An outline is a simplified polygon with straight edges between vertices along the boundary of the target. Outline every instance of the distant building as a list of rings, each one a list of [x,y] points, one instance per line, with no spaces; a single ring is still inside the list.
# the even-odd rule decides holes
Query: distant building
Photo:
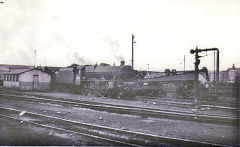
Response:
[[[220,82],[234,83],[236,82],[236,78],[240,76],[240,68],[235,68],[235,67],[234,63],[232,68],[229,68],[225,71],[221,71],[220,74]]]
[[[240,68],[237,68],[233,69],[228,69],[227,72],[228,75],[226,76],[228,76],[227,81],[230,83],[235,83],[236,81],[236,77],[239,76],[240,72]]]
[[[3,86],[9,88],[18,88],[21,90],[46,90],[50,88],[51,79],[51,75],[50,75],[39,69],[15,69],[13,70],[12,70],[5,72],[2,73],[3,79]]]

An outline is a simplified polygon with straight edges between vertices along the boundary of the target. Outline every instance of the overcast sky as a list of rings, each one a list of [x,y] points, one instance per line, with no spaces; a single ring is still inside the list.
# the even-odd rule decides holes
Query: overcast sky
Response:
[[[235,64],[236,67],[240,67],[240,0],[1,0],[5,3],[0,4],[0,64],[19,64],[34,65],[34,50],[37,50],[37,64],[52,66],[67,66],[73,63],[84,64],[106,63],[119,65],[120,60],[125,60],[126,64],[131,64],[131,34],[135,35],[135,69],[147,69],[149,63],[149,69],[161,71],[167,68],[172,69],[183,70],[184,54],[186,57],[186,69],[190,70],[194,69],[194,55],[189,54],[189,50],[197,46],[202,49],[216,47],[220,49],[220,69],[225,70]],[[200,68],[205,66],[209,69],[213,69],[213,52],[209,52],[207,57],[205,52],[200,54],[206,56],[201,59]]]

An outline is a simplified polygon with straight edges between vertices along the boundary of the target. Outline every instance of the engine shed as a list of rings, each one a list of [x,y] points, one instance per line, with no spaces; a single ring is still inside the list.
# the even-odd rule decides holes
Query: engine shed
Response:
[[[6,72],[3,73],[3,87],[12,88],[18,88],[21,90],[46,90],[50,88],[51,80],[51,75],[50,75],[43,71],[39,69],[33,68],[35,69],[17,69]]]

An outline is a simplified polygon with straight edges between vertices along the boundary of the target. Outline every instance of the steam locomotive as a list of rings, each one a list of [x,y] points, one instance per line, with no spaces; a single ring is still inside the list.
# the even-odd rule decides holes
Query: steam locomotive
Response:
[[[124,98],[128,99],[138,96],[176,96],[188,97],[193,95],[194,71],[182,72],[178,72],[175,70],[167,70],[164,72],[156,72],[155,76],[150,76],[154,74],[147,71],[141,71],[133,70],[131,66],[126,66],[122,61],[120,66],[111,66],[108,64],[103,63],[99,65],[85,65],[81,66],[75,65],[65,68],[61,68],[59,71],[55,72],[53,80],[54,80],[54,89],[63,91],[70,89],[72,92],[79,93],[86,95],[92,95],[105,97]],[[206,87],[209,83],[208,70],[205,68],[199,71],[200,91],[206,91]]]

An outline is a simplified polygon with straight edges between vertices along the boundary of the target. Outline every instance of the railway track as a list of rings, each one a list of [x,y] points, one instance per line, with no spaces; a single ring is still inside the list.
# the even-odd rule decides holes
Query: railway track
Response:
[[[181,100],[177,99],[175,100],[168,98],[161,98],[161,99],[154,97],[147,97],[141,96],[140,101],[143,101],[147,103],[151,103],[163,105],[177,107],[188,108],[193,107],[194,100]],[[201,108],[209,108],[212,110],[219,110],[223,111],[226,110],[236,111],[238,112],[240,108],[239,104],[230,104],[233,106],[225,105],[220,105],[217,103],[206,104],[208,103],[205,101],[200,100],[198,105],[200,109]],[[23,92],[10,90],[3,89],[0,89],[0,91],[6,92],[8,93],[24,95],[26,94]],[[44,96],[40,94],[41,95],[35,94],[27,94],[28,95],[35,96],[39,96],[48,98],[52,98],[55,96],[48,97],[50,96]],[[57,98],[56,96],[55,98]],[[62,99],[64,99],[63,97]]]
[[[168,98],[161,98],[161,99],[154,97],[143,97],[141,96],[139,100],[148,103],[158,104],[167,106],[178,107],[185,108],[189,108],[193,107],[194,100],[181,100],[177,99],[175,100]],[[201,110],[201,108],[204,109],[218,110],[223,111],[225,110],[230,111],[236,111],[236,113],[238,113],[240,108],[239,104],[231,104],[231,106],[227,105],[218,105],[218,103],[213,103],[209,104],[205,101],[202,101],[200,100],[198,105]],[[4,89],[0,89],[0,91],[6,92],[10,93],[15,94],[25,95],[25,93],[18,91],[8,90]],[[43,97],[52,98],[53,96],[52,97],[35,94],[26,94],[28,95],[35,96],[39,96]],[[57,98],[56,96],[55,98]]]
[[[166,105],[175,106],[187,107],[191,106],[194,102],[194,100],[178,99],[168,98],[164,98],[148,97],[147,97],[142,96],[138,98],[139,100],[149,102],[157,103]],[[213,109],[223,109],[238,110],[239,108],[239,104],[237,103],[226,104],[226,103],[212,102],[200,100],[197,102],[199,103],[199,107],[203,107],[201,108],[207,107]]]
[[[62,131],[69,133],[73,133],[85,136],[102,140],[113,143],[115,145],[139,146],[154,145],[179,145],[184,146],[188,145],[207,146],[226,146],[221,144],[216,144],[191,140],[175,138],[160,136],[143,133],[125,130],[122,130],[114,128],[100,126],[87,123],[84,123],[56,117],[39,114],[38,113],[26,112],[20,116],[18,115],[23,111],[11,108],[0,107],[0,116],[12,120],[19,121],[46,128]]]
[[[4,99],[12,100],[17,101],[31,101],[48,103],[61,105],[66,106],[85,108],[92,109],[100,111],[104,111],[122,114],[127,114],[138,115],[144,117],[155,117],[159,118],[172,119],[190,121],[209,123],[219,124],[230,125],[238,125],[239,119],[239,117],[225,116],[209,115],[193,113],[194,112],[177,111],[173,111],[161,109],[146,108],[129,106],[118,105],[110,104],[106,104],[102,103],[85,101],[77,100],[67,99],[52,97],[40,97],[32,96],[20,95],[0,94],[1,98]]]

